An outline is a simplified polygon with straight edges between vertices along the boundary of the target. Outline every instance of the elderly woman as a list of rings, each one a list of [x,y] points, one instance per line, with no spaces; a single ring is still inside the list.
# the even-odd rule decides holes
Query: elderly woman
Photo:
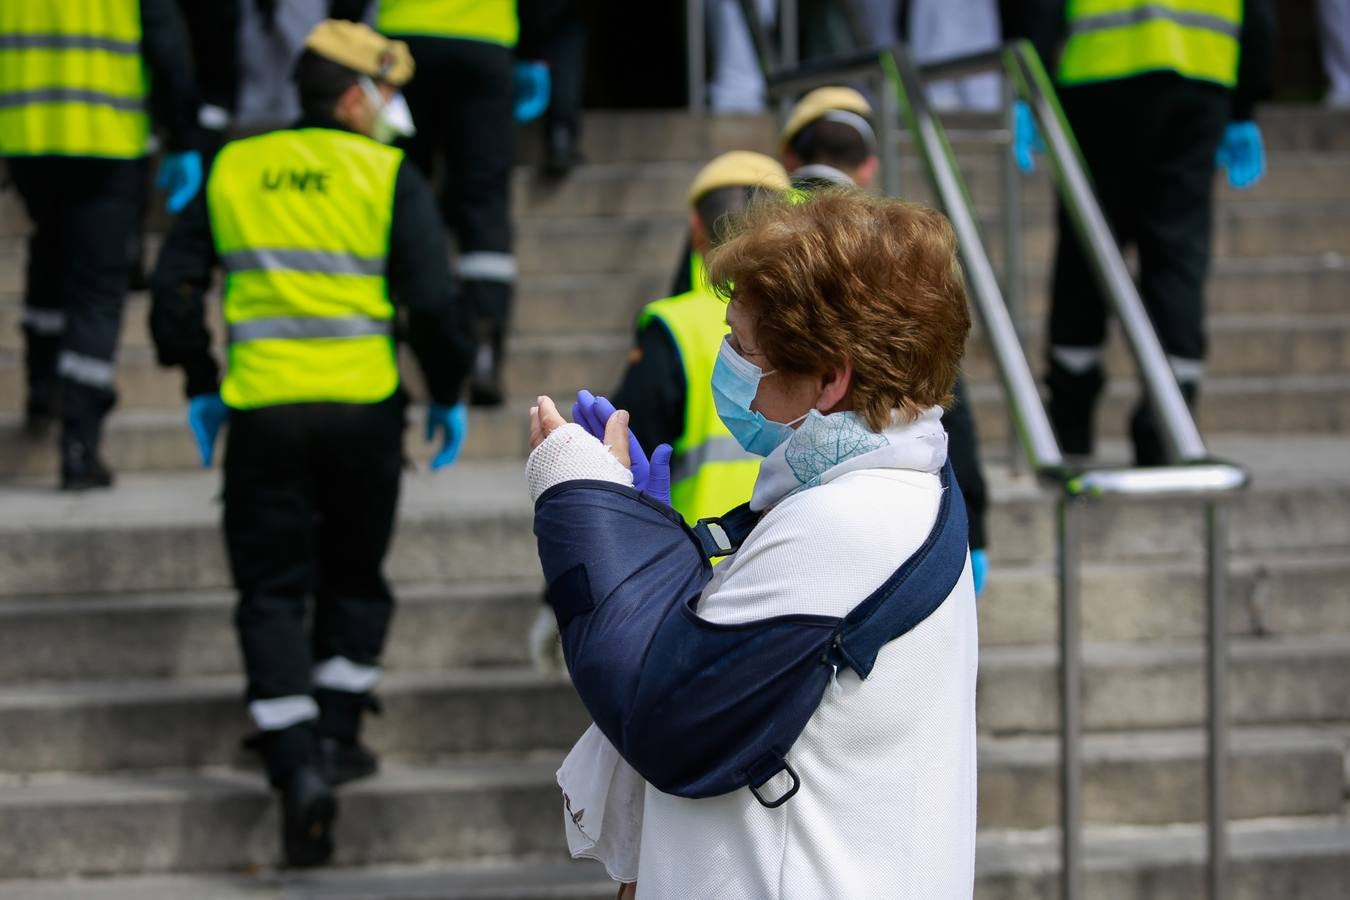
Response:
[[[972,895],[976,808],[976,615],[959,492],[945,472],[946,438],[939,420],[957,374],[970,321],[952,231],[939,212],[902,202],[828,191],[797,205],[776,202],[755,206],[708,262],[712,281],[727,298],[727,336],[711,384],[719,413],[738,443],[765,458],[748,508],[697,535],[660,510],[659,474],[625,433],[628,417],[584,396],[568,424],[547,397],[532,411],[532,451],[527,468],[543,562],[572,678],[595,721],[558,772],[572,853],[597,859],[638,898],[960,898]],[[715,552],[721,541],[737,549],[713,569],[691,547]],[[807,648],[785,662],[783,647]],[[803,704],[800,722],[782,731]]]

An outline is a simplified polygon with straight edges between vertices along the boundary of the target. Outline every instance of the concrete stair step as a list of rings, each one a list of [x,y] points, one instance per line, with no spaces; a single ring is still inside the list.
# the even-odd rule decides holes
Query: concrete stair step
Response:
[[[260,774],[233,769],[211,769],[113,774],[92,778],[68,775],[46,776],[0,787],[0,821],[17,840],[0,850],[0,869],[12,878],[220,869],[272,864],[275,860],[275,812]],[[379,776],[342,789],[337,863],[342,865],[472,859],[481,856],[563,851],[554,755],[536,755],[527,761],[498,758],[443,760],[427,765],[386,765]],[[1204,744],[1198,731],[1089,738],[1084,747],[1085,818],[1095,824],[1149,825],[1202,820],[1203,797],[1185,787],[1201,777]],[[1262,819],[1278,815],[1335,815],[1341,811],[1344,738],[1312,732],[1237,730],[1233,739],[1231,795],[1234,819]],[[1052,740],[984,740],[981,750],[980,817],[985,836],[1009,827],[1021,831],[1050,827],[1055,820],[1056,746]]]
[[[1084,648],[1083,710],[1085,729],[1116,731],[1193,726],[1205,722],[1204,691],[1205,654],[1203,644],[1194,640],[1088,644]],[[1350,712],[1350,634],[1316,637],[1268,639],[1237,638],[1230,643],[1230,721],[1242,724],[1285,724],[1346,721]],[[1049,733],[1058,729],[1057,647],[1047,645],[982,647],[979,691],[980,727],[992,734]]]
[[[565,181],[548,180],[529,168],[519,166],[514,173],[512,190],[513,214],[517,220],[602,215],[664,215],[686,207],[688,187],[704,162],[700,161],[661,161],[657,162],[594,163],[577,166]],[[1243,191],[1233,190],[1222,177],[1218,182],[1218,202],[1224,206],[1255,202],[1327,201],[1333,199],[1350,199],[1350,153],[1291,150],[1271,154],[1267,174],[1257,185]],[[1003,179],[1002,161],[993,148],[969,148],[957,158],[972,198],[979,204],[992,207],[1002,205]],[[936,200],[918,156],[908,153],[901,160],[901,195],[911,200],[932,205]],[[1024,205],[1046,207],[1055,200],[1047,165],[1022,179]]]
[[[187,678],[238,673],[241,664],[232,621],[235,593],[228,591],[36,597],[0,602],[0,684],[111,679]],[[382,666],[386,671],[417,672],[490,666],[522,666],[530,664],[524,636],[541,605],[542,580],[528,577],[489,583],[412,584],[398,587],[396,609]]]
[[[0,689],[0,714],[8,738],[0,752],[0,772],[31,774],[36,772],[133,770],[248,764],[252,755],[240,748],[240,739],[254,730],[244,711],[242,677],[228,676],[160,681],[103,681]],[[590,723],[567,679],[520,669],[497,669],[399,673],[383,678],[377,691],[384,711],[370,722],[368,737],[374,749],[397,756],[419,758],[437,755],[523,754],[541,750],[566,750]]]
[[[388,865],[294,873],[267,869],[235,873],[0,881],[0,900],[181,900],[187,896],[207,900],[611,900],[616,889],[597,864],[535,857],[506,862]],[[1330,900],[1341,897],[1350,872],[1350,828],[1340,817],[1302,817],[1235,822],[1231,827],[1231,900]],[[1085,891],[1095,900],[1193,900],[1204,895],[1205,836],[1198,825],[1154,827],[1097,826],[1085,830]],[[1024,900],[1057,896],[1058,846],[1052,832],[995,831],[982,834],[978,842],[976,900]]]
[[[1301,257],[1265,257],[1216,261],[1207,286],[1208,326],[1216,336],[1230,329],[1238,331],[1256,321],[1301,323],[1320,316],[1336,322],[1344,317],[1342,298],[1350,289],[1350,261],[1337,254]],[[648,274],[526,276],[520,283],[512,325],[513,339],[589,335],[620,335],[631,340],[636,318],[644,303],[668,294],[671,272]],[[1049,285],[1048,262],[1028,261],[1029,272],[1025,284],[1025,322],[1028,335],[1036,334],[1048,309]],[[150,348],[148,294],[135,292],[127,300],[119,349],[123,352]],[[22,351],[22,291],[0,291],[0,351]],[[210,304],[213,332],[220,338],[218,295],[213,295]],[[1222,366],[1232,355],[1216,346],[1210,353],[1211,365]]]
[[[275,802],[258,773],[220,768],[197,772],[141,773],[91,778],[61,776],[0,788],[0,830],[10,837],[0,844],[0,871],[12,879],[208,870],[236,870],[277,864],[280,854]],[[565,851],[554,772],[560,756],[550,755],[531,760],[461,761],[432,768],[388,767],[378,777],[344,787],[340,800],[336,863],[345,866],[434,860],[465,861]]]
[[[0,881],[0,899],[7,900],[177,900],[188,896],[209,900],[611,900],[616,888],[596,863],[529,858],[508,862],[388,865],[298,873],[264,869],[243,873]],[[1339,897],[1350,874],[1350,827],[1335,817],[1240,821],[1231,826],[1231,900],[1331,900]],[[1183,825],[1148,828],[1100,826],[1085,831],[1085,889],[1094,900],[1193,900],[1204,895],[1204,836],[1199,826]],[[1025,900],[1057,896],[1058,852],[1055,836],[1047,831],[984,833],[978,842],[976,900]]]
[[[165,680],[111,680],[0,688],[0,731],[10,736],[0,747],[0,772],[96,771],[222,765],[240,761],[239,737],[252,730],[244,716],[242,677],[229,675]],[[377,749],[412,759],[444,754],[523,753],[538,749],[565,749],[585,728],[588,720],[566,679],[523,670],[502,668],[393,673],[379,684],[383,715],[372,721],[368,736]],[[1272,639],[1236,638],[1233,643],[1230,713],[1234,722],[1255,725],[1350,722],[1350,635]],[[1088,644],[1085,650],[1084,714],[1087,729],[1105,731],[1186,727],[1203,722],[1203,648],[1198,642]],[[1054,733],[1057,727],[1056,649],[1047,645],[983,647],[980,679],[981,729],[999,735]]]
[[[181,678],[234,674],[241,670],[231,619],[236,596],[230,591],[193,592],[29,597],[0,601],[0,682],[12,686],[73,681]],[[540,607],[541,583],[532,577],[493,583],[414,584],[397,587],[398,602],[383,668],[391,672],[425,672],[448,668],[529,665],[525,635]],[[1350,553],[1256,555],[1235,560],[1230,567],[1229,596],[1231,633],[1236,636],[1273,638],[1350,633],[1350,603],[1344,602],[1350,573]],[[1098,563],[1084,568],[1084,635],[1088,641],[1111,642],[1203,638],[1206,624],[1203,568],[1198,563],[1186,562]],[[1052,563],[996,563],[980,605],[980,637],[984,647],[1054,643],[1057,632],[1057,590]]]
[[[3,487],[7,515],[0,525],[0,596],[64,593],[194,590],[229,586],[219,532],[219,474],[212,472],[124,476],[116,490],[72,495],[56,493],[46,482]],[[536,548],[530,530],[530,507],[519,460],[463,463],[438,474],[410,473],[403,482],[400,522],[387,568],[392,577],[407,582],[491,581],[532,576],[537,570]],[[1255,485],[1234,507],[1231,549],[1240,554],[1325,550],[1343,552],[1350,542],[1350,471],[1344,466],[1350,437],[1286,436],[1280,440],[1256,436],[1212,441],[1212,452],[1250,465]],[[1196,503],[1161,501],[1151,504],[1095,504],[1085,524],[1084,549],[1088,560],[1196,560],[1202,546],[1201,513]],[[989,466],[993,502],[989,526],[996,561],[1045,561],[1054,557],[1053,502],[1028,476],[1009,477],[1001,466]]]

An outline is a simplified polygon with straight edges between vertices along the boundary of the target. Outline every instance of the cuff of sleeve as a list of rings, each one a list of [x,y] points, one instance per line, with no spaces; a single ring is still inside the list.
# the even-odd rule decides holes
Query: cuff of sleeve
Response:
[[[210,356],[206,356],[184,365],[185,379],[185,392],[189,398],[205,394],[217,393],[219,387],[217,363]]]
[[[633,486],[632,473],[600,442],[579,425],[568,423],[554,431],[530,453],[526,463],[526,475],[531,501],[535,502],[542,493],[557,484],[570,480],[598,480]]]

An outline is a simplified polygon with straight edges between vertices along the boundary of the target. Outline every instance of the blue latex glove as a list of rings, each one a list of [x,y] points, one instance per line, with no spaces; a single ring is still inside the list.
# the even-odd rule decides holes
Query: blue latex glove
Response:
[[[163,158],[156,181],[157,187],[167,192],[166,208],[171,213],[177,213],[184,209],[197,193],[202,183],[202,156],[196,149],[177,153],[166,153]]]
[[[431,470],[435,471],[453,464],[457,459],[468,431],[468,421],[466,407],[462,402],[449,407],[432,402],[428,407],[425,435],[428,442],[434,441],[438,430],[443,433],[441,448],[432,459],[430,465]]]
[[[219,430],[229,416],[229,410],[218,393],[197,395],[190,399],[187,419],[197,445],[203,468],[209,468],[213,464],[214,448]]]
[[[633,475],[635,488],[653,499],[666,504],[670,504],[670,463],[673,451],[669,444],[661,444],[656,447],[649,458],[629,428],[630,471]],[[578,392],[577,401],[573,407],[573,421],[581,425],[593,436],[603,441],[606,423],[616,410],[607,398],[594,396],[584,389]]]
[[[977,598],[982,592],[986,583],[988,572],[987,552],[983,549],[972,549],[970,554],[974,588]]]
[[[1035,122],[1033,114],[1025,101],[1018,100],[1014,102],[1013,119],[1013,150],[1016,163],[1023,172],[1028,173],[1035,171],[1035,155],[1044,152],[1044,143]]]
[[[1225,128],[1217,154],[1216,163],[1226,169],[1230,186],[1240,190],[1252,186],[1262,178],[1266,169],[1265,153],[1260,129],[1254,121],[1230,122]]]
[[[527,123],[539,117],[548,108],[551,91],[551,77],[547,64],[537,61],[521,61],[515,63],[513,71],[514,79],[514,118],[517,123]]]

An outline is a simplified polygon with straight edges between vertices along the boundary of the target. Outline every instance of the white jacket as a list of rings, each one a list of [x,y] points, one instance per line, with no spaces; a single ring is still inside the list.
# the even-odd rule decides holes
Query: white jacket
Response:
[[[904,898],[958,900],[973,894],[976,811],[975,693],[978,643],[973,585],[968,565],[950,596],[927,620],[882,649],[870,678],[863,682],[850,670],[840,671],[787,758],[801,779],[800,792],[778,809],[763,808],[747,789],[711,799],[691,800],[660,793],[633,773],[594,726],[583,736],[558,772],[566,796],[564,820],[573,854],[600,859],[617,880],[638,880],[638,898],[795,900]],[[796,612],[843,616],[884,582],[925,541],[937,515],[945,442],[937,410],[887,433],[891,446],[827,470],[819,484],[778,500],[785,482],[780,452],[767,458],[756,491],[756,504],[769,507],[763,519],[735,556],[720,564],[699,603],[700,616],[729,624]],[[624,480],[606,449],[570,425],[531,455],[529,471],[533,495],[570,476]],[[775,797],[776,779],[762,793]]]

